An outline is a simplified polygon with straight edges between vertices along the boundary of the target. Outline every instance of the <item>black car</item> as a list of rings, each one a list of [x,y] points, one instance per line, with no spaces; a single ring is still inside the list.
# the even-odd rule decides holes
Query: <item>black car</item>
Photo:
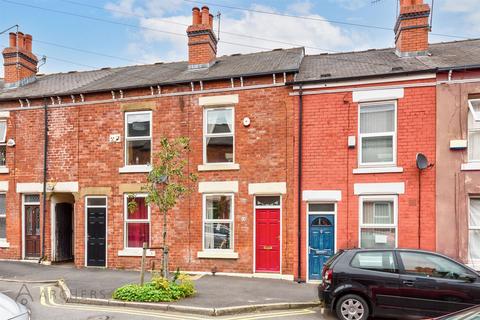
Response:
[[[319,297],[324,306],[330,308],[341,320],[365,320],[370,316],[384,316],[402,319],[413,317],[436,317],[480,304],[480,274],[474,270],[445,256],[435,253],[426,251],[403,249],[353,249],[338,252],[324,264],[322,272],[322,283],[318,286]]]

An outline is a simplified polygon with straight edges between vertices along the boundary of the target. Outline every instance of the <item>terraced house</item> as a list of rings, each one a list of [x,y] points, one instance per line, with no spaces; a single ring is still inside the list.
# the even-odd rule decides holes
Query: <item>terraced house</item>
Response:
[[[73,260],[78,267],[139,268],[142,242],[160,247],[162,224],[159,212],[145,205],[142,187],[161,137],[190,137],[187,172],[199,175],[193,192],[169,213],[170,267],[193,272],[218,272],[313,281],[318,281],[323,263],[339,249],[357,247],[378,248],[401,247],[438,250],[468,262],[478,260],[479,209],[477,130],[478,104],[478,67],[480,60],[480,40],[428,44],[430,7],[421,0],[400,0],[400,12],[395,28],[395,48],[333,54],[305,55],[302,47],[249,54],[217,57],[217,39],[213,31],[213,18],[207,7],[192,9],[192,25],[187,29],[189,61],[44,75],[37,74],[38,59],[32,52],[32,36],[12,32],[9,47],[3,51],[5,73],[0,93],[0,258],[51,261]],[[127,195],[136,193],[137,211],[127,211]],[[148,264],[161,258],[159,250],[147,250]]]
[[[139,268],[142,243],[146,242],[153,247],[161,245],[161,220],[158,212],[146,206],[141,189],[161,137],[190,137],[191,151],[188,156],[188,171],[199,175],[193,193],[171,212],[169,220],[170,266],[182,270],[269,274],[293,279],[296,230],[288,227],[296,222],[292,204],[294,155],[293,108],[286,83],[298,72],[304,53],[302,48],[217,57],[217,39],[213,31],[212,17],[207,7],[192,10],[192,24],[188,29],[189,61],[46,75],[36,75],[37,59],[32,52],[32,36],[11,33],[9,47],[3,51],[5,71],[0,97],[2,141],[2,161],[0,181],[2,214],[0,258],[23,259],[42,259],[53,262],[73,259],[77,266],[97,266],[115,268]],[[127,209],[127,194],[136,193],[137,211],[130,214]],[[149,259],[160,259],[160,253],[150,249],[147,253]]]

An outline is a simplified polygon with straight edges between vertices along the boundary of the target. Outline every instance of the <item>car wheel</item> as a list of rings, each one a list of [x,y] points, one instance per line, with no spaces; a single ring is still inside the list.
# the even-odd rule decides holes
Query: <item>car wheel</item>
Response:
[[[352,294],[348,294],[340,298],[336,305],[336,313],[338,318],[342,320],[366,320],[369,315],[369,307],[366,301],[361,297],[357,295]]]

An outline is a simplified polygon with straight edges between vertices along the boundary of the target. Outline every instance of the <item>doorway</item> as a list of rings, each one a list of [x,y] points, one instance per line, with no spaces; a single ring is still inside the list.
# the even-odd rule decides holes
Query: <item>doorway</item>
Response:
[[[255,272],[276,273],[280,273],[281,249],[281,200],[280,196],[257,196],[255,199],[255,219],[256,223],[255,230],[255,243],[256,247],[255,254]]]
[[[24,255],[25,259],[39,259],[41,254],[40,249],[41,244],[40,233],[40,195],[24,195],[24,202],[23,206],[24,218]]]
[[[86,198],[86,266],[106,267],[107,263],[106,246],[107,236],[106,232],[107,224],[107,197],[90,196]]]
[[[321,203],[323,204],[308,204],[308,217],[307,221],[308,225],[308,245],[307,249],[308,267],[308,281],[320,281],[324,263],[335,253],[335,204]]]
[[[68,203],[56,203],[55,208],[55,261],[58,262],[73,260],[74,256],[73,251],[73,235],[74,231],[73,224],[73,209],[72,204]]]

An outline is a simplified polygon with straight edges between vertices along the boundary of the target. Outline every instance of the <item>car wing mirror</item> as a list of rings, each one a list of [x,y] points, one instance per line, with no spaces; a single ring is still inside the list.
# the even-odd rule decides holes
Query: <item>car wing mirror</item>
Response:
[[[459,279],[464,280],[466,282],[472,283],[476,281],[477,277],[473,275],[467,274],[464,274],[460,275]]]

